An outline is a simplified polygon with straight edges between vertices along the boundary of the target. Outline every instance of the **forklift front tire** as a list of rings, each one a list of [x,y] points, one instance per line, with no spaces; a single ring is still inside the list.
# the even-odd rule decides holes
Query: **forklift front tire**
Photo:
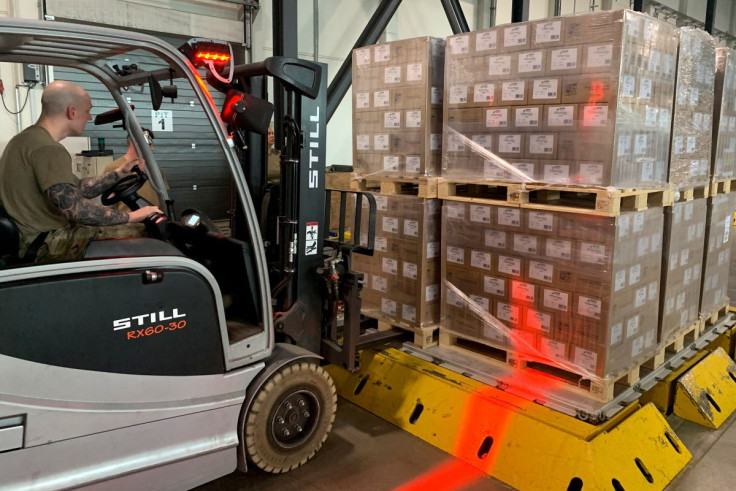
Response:
[[[329,374],[317,364],[303,361],[280,368],[261,388],[255,397],[246,417],[244,432],[244,439],[248,460],[264,471],[272,473],[283,473],[294,469],[304,464],[314,456],[326,439],[334,424],[337,402],[336,388]]]

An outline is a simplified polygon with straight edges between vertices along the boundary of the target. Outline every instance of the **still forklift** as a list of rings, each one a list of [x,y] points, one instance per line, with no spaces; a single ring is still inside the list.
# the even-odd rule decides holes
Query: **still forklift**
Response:
[[[149,35],[92,26],[0,18],[0,62],[75,68],[93,76],[110,92],[114,108],[97,117],[97,124],[122,120],[147,169],[119,182],[103,195],[106,204],[122,201],[134,209],[145,204],[135,192],[148,178],[166,204],[166,216],[147,219],[148,238],[93,241],[82,260],[40,265],[17,257],[17,232],[11,220],[0,219],[0,489],[160,489],[187,489],[253,464],[271,473],[286,472],[307,462],[325,441],[334,421],[337,401],[334,382],[320,364],[326,361],[353,371],[359,367],[358,350],[387,340],[393,333],[360,333],[360,275],[349,271],[349,254],[356,245],[344,242],[347,193],[342,193],[340,229],[334,240],[325,241],[330,213],[324,179],[326,118],[325,69],[321,64],[290,58],[271,58],[256,64],[234,66],[229,44],[195,38],[178,49]],[[189,86],[211,126],[232,178],[232,234],[223,234],[203,212],[188,207],[177,215],[156,162],[123,91],[148,86],[154,110],[176,92],[160,83],[169,80]],[[267,190],[262,183],[265,172],[242,165],[251,138],[266,132],[274,107],[250,92],[270,76],[287,90],[280,184]],[[158,56],[167,67],[148,71],[140,67],[120,67],[109,62],[140,50]],[[368,245],[374,238],[375,200],[364,194],[369,206]],[[227,94],[222,109],[215,107],[209,87]],[[361,206],[357,206],[353,235],[360,237]]]

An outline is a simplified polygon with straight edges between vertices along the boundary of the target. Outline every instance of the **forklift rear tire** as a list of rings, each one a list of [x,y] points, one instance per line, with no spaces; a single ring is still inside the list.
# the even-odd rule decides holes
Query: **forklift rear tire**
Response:
[[[281,473],[295,469],[310,460],[322,446],[333,426],[337,404],[336,388],[329,374],[315,363],[301,362],[286,366],[278,370],[258,392],[246,417],[244,436],[247,458],[255,465],[266,472]]]

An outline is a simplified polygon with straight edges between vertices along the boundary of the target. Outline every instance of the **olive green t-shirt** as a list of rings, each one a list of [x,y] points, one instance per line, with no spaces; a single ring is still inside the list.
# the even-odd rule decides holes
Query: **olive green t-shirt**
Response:
[[[69,220],[61,214],[48,197],[45,191],[52,186],[61,183],[75,184],[76,179],[72,171],[71,157],[63,145],[55,141],[42,126],[32,125],[11,139],[0,158],[0,201],[19,227],[22,239],[26,244],[33,240],[39,233],[58,229],[69,225]]]

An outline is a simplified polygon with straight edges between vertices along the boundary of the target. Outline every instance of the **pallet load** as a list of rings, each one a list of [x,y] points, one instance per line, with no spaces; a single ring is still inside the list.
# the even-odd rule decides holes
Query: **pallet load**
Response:
[[[703,264],[702,289],[700,304],[700,315],[706,319],[718,313],[728,306],[729,299],[728,294],[729,270],[731,247],[731,234],[736,206],[736,193],[727,193],[725,194],[718,194],[708,199],[706,226],[705,256]]]
[[[715,72],[715,41],[706,31],[692,27],[682,27],[680,31],[680,45],[678,55],[676,95],[674,103],[672,136],[669,171],[669,181],[678,189],[708,188],[710,180],[711,143],[713,136],[713,115]],[[697,197],[706,197],[708,193],[702,193]]]
[[[714,98],[713,145],[712,164],[711,173],[714,181],[714,186],[718,186],[716,181],[733,179],[736,166],[736,52],[729,48],[716,48],[715,94]]]
[[[498,27],[449,37],[446,47],[443,161],[443,176],[452,179],[535,181],[628,188],[661,187],[666,183],[678,36],[677,27],[627,9],[591,13]]]
[[[364,274],[362,297],[362,313],[385,322],[417,333],[428,333],[428,339],[422,338],[421,345],[431,344],[432,332],[440,320],[440,230],[441,206],[439,200],[400,195],[389,196],[374,194],[377,206],[376,221],[376,233],[373,257],[353,252],[351,269]],[[362,199],[364,210],[365,226],[361,227],[361,244],[367,244],[367,199]]]
[[[443,273],[441,339],[468,340],[506,351],[509,359],[520,358],[557,366],[597,382],[594,394],[605,398],[612,394],[612,381],[652,356],[657,348],[657,326],[662,248],[663,208],[657,207],[637,212],[626,212],[614,217],[450,201],[443,204]]]
[[[407,178],[438,175],[440,169],[442,121],[442,97],[444,58],[444,39],[422,37],[382,44],[354,50],[352,59],[353,89],[353,164],[355,176],[359,178],[379,178],[384,177]]]

